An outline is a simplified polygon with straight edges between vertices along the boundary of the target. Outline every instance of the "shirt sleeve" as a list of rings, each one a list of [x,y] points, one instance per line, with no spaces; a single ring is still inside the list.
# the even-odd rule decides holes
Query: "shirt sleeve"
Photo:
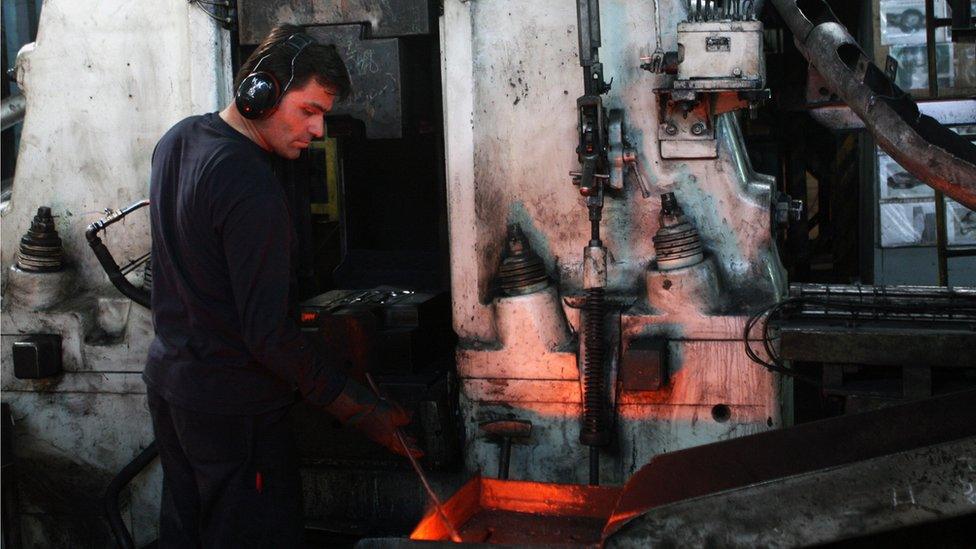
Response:
[[[244,342],[254,358],[278,376],[296,386],[304,398],[314,404],[325,406],[334,400],[346,383],[346,376],[329,363],[317,352],[290,314],[289,301],[291,222],[286,203],[281,193],[266,191],[245,193],[237,196],[224,211],[220,232]],[[260,181],[262,185],[277,185],[276,181]]]

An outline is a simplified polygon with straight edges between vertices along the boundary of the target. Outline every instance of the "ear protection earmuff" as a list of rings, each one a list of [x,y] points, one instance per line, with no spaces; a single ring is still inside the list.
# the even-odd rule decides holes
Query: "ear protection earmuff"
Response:
[[[295,33],[282,42],[280,42],[258,61],[251,73],[242,80],[235,94],[235,103],[242,116],[249,119],[258,119],[269,115],[277,105],[293,81],[295,61],[303,50],[309,46],[317,42],[305,33]],[[288,81],[283,88],[272,73],[265,71],[258,71],[261,65],[275,50],[281,48],[291,52],[291,73]]]

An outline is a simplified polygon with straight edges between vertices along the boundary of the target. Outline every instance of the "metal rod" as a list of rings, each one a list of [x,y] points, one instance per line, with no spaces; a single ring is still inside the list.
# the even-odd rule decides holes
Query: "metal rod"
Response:
[[[948,283],[947,229],[946,224],[946,213],[944,197],[940,191],[935,191],[936,244],[938,271],[938,284],[945,287]],[[935,99],[939,96],[938,85],[937,54],[936,50],[935,37],[936,24],[934,10],[934,0],[925,0],[926,42],[929,99]]]
[[[419,463],[411,452],[399,428],[393,430],[397,440],[403,449],[413,468],[419,477],[425,490],[433,503],[437,513],[448,530],[451,540],[457,543],[461,543],[462,539],[455,527],[446,514],[438,497],[430,485]],[[378,398],[383,398],[377,385],[370,374],[366,372],[365,376],[370,386]]]
[[[511,437],[504,437],[502,442],[499,460],[499,465],[498,478],[506,481],[509,477],[510,459],[512,443]]]
[[[600,485],[599,476],[599,448],[596,446],[590,446],[589,451],[589,485],[596,486]]]
[[[947,257],[972,257],[976,256],[976,248],[965,248],[963,249],[947,249],[946,252]]]
[[[24,119],[27,105],[25,96],[21,95],[15,95],[2,99],[2,129],[5,130],[19,123]]]
[[[141,265],[150,259],[151,252],[146,252],[146,253],[131,261],[125,266],[120,268],[121,274],[127,274]]]
[[[966,0],[947,0],[951,11],[950,25],[954,28],[963,28],[972,26],[972,4]]]
[[[948,253],[946,209],[944,195],[940,192],[936,190],[935,195],[936,231],[936,242],[938,266],[938,285],[943,286],[948,286]]]
[[[661,26],[659,8],[659,0],[653,0],[653,5],[655,20],[655,37],[656,47],[655,52],[661,50],[662,46],[661,35]]]

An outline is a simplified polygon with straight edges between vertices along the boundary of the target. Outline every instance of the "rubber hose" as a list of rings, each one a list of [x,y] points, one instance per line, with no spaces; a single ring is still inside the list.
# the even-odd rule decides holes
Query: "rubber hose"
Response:
[[[123,488],[153,460],[158,456],[157,444],[154,440],[144,449],[113,478],[105,492],[102,503],[105,514],[118,546],[124,549],[135,549],[135,543],[122,518],[119,503],[119,496]]]

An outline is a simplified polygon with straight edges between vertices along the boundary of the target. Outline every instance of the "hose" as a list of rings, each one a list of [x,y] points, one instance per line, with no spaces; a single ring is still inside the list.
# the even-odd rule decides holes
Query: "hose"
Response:
[[[123,549],[135,549],[135,543],[122,518],[119,503],[119,495],[125,486],[158,456],[157,444],[154,440],[144,449],[114,477],[107,488],[102,500],[103,508],[113,534],[119,547]]]
[[[142,200],[112,214],[89,225],[85,233],[86,238],[96,257],[112,283],[121,293],[143,307],[150,308],[151,298],[150,292],[146,289],[137,287],[128,281],[113,257],[97,234],[110,225],[120,220],[129,214],[149,204],[149,200]]]
[[[86,238],[96,257],[112,283],[122,294],[146,308],[151,308],[151,293],[146,287],[138,288],[128,281],[113,256],[98,236],[99,232],[133,212],[149,204],[149,200],[141,200],[89,225],[85,233]],[[102,500],[102,507],[118,546],[124,549],[135,549],[135,543],[122,518],[119,502],[119,496],[122,490],[126,486],[159,455],[155,439],[121,470],[112,480],[106,490]]]

